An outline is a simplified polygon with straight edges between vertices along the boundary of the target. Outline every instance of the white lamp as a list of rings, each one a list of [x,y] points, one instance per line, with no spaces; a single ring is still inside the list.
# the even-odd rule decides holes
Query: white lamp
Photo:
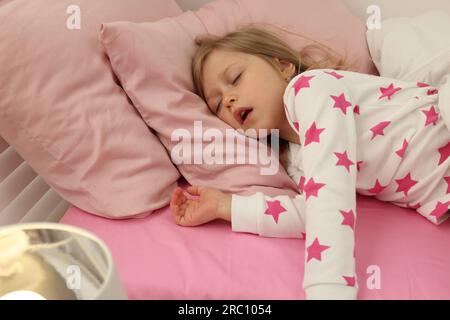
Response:
[[[0,228],[0,299],[76,299],[81,300],[104,299],[127,299],[126,295],[122,285],[116,273],[111,253],[103,241],[89,232],[72,226],[55,223],[28,223],[8,226]]]

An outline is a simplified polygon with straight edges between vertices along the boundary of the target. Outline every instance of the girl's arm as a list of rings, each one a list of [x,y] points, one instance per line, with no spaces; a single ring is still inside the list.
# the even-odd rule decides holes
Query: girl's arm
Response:
[[[297,195],[294,199],[287,196],[282,196],[270,197],[258,192],[253,195],[247,196],[232,195],[231,212],[231,216],[232,230],[236,232],[246,232],[256,234],[267,237],[292,238],[304,238],[305,228],[304,205],[304,201],[301,195]]]
[[[307,71],[297,76],[286,90],[284,100],[292,127],[295,121],[298,125],[302,156],[301,165],[305,178],[303,189],[305,201],[306,231],[306,241],[304,287],[308,298],[330,299],[337,298],[357,298],[357,283],[354,252],[354,231],[356,216],[356,131],[354,115],[354,101],[345,83],[345,73],[328,69]]]
[[[286,196],[268,197],[259,192],[251,196],[242,196],[226,193],[214,188],[199,186],[192,186],[187,188],[187,197],[181,188],[177,187],[173,193],[170,205],[175,220],[178,225],[191,227],[200,225],[218,219],[222,219],[231,222],[233,231],[240,232],[246,232],[268,237],[295,238],[303,238],[305,229],[304,216],[304,203],[303,198],[299,195],[293,199]]]

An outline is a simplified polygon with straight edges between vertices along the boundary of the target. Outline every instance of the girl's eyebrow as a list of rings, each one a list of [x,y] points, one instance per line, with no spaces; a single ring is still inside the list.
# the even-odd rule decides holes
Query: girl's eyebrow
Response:
[[[219,77],[222,77],[223,78],[230,67],[236,64],[237,63],[233,63],[229,65],[221,72]],[[217,90],[213,90],[210,96],[206,96],[205,94],[205,100],[208,101],[210,99],[216,94]]]

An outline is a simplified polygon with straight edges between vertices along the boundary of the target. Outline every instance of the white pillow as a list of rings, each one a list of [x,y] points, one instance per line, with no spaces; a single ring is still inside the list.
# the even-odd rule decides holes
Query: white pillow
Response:
[[[393,18],[382,21],[380,29],[376,29],[368,30],[366,34],[368,45],[373,60],[378,69],[380,76],[388,77],[417,82],[424,82],[437,87],[444,82],[445,75],[450,74],[450,16],[444,12],[438,11],[429,11],[421,15],[414,17],[409,17]]]

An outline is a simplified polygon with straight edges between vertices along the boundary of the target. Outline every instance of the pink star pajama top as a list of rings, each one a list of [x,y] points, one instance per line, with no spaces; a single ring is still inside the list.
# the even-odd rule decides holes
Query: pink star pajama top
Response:
[[[307,299],[356,299],[358,288],[357,276],[355,271],[354,236],[356,216],[356,192],[404,207],[412,208],[437,226],[448,218],[450,202],[450,133],[439,112],[438,90],[424,83],[417,83],[347,71],[337,71],[330,69],[317,69],[303,72],[291,80],[286,89],[283,99],[288,120],[293,129],[299,134],[300,144],[290,143],[288,173],[298,185],[300,194],[293,198],[282,196],[270,197],[258,192],[250,196],[232,195],[232,231],[253,233],[268,237],[305,238],[305,270],[303,286]]]

